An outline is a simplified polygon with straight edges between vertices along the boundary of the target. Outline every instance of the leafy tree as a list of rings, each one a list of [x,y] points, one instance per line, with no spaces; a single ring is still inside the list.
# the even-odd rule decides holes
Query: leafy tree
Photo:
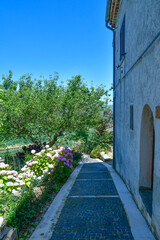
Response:
[[[79,130],[84,131],[94,127],[97,123],[98,119],[100,119],[108,101],[108,91],[105,91],[103,86],[95,88],[89,88],[82,80],[80,75],[74,77],[68,81],[66,86],[58,83],[58,75],[50,76],[48,80],[33,80],[30,74],[23,75],[17,82],[12,80],[12,72],[10,71],[8,77],[2,77],[2,82],[3,94],[0,110],[0,119],[2,119],[3,125],[1,132],[1,137],[10,138],[16,137],[30,138],[31,141],[37,144],[39,143],[39,139],[43,136],[48,138],[49,144],[51,146],[57,141],[58,137],[70,134]],[[105,96],[106,100],[101,99]]]

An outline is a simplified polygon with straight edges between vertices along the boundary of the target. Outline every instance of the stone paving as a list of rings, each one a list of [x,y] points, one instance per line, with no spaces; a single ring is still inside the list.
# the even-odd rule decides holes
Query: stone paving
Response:
[[[132,240],[133,238],[126,215],[122,204],[113,181],[109,172],[107,168],[101,163],[96,163],[91,161],[88,163],[85,161],[77,178],[70,192],[63,208],[61,214],[55,227],[51,239],[54,240]]]

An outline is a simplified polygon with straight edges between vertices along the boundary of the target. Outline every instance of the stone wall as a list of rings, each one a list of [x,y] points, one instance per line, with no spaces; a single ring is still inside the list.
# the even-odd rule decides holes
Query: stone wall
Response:
[[[115,92],[115,130],[116,134],[115,139],[115,149],[116,169],[120,174],[133,194],[135,201],[150,225],[152,229],[160,239],[160,156],[160,120],[155,117],[155,107],[160,105],[160,36],[157,40],[140,60],[127,75],[125,75],[132,66],[158,33],[160,24],[160,0],[122,0],[115,30],[115,64],[116,68],[115,77],[115,83],[116,87]],[[146,103],[152,111],[153,117],[153,123],[155,135],[154,152],[153,188],[152,216],[149,215],[139,193],[140,179],[140,153],[142,150],[143,145],[141,143],[141,129],[142,113]],[[120,29],[125,14],[125,49],[126,55],[122,62],[120,62]],[[130,106],[133,105],[134,117],[134,129],[130,130]]]

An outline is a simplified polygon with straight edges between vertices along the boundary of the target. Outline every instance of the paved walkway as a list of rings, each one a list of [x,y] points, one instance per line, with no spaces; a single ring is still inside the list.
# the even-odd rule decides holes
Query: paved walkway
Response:
[[[57,201],[54,201],[53,205],[49,208],[48,212],[30,239],[31,240],[37,239],[60,240],[131,240],[154,239],[146,223],[131,199],[128,192],[124,186],[120,185],[120,181],[116,181],[117,175],[112,168],[112,167],[98,160],[91,159],[86,156],[86,157],[72,176],[66,186],[60,192],[60,196]],[[123,205],[125,206],[128,212],[127,217]],[[123,204],[120,200],[125,198]],[[116,190],[114,181],[118,187]],[[119,194],[117,191],[119,187]]]

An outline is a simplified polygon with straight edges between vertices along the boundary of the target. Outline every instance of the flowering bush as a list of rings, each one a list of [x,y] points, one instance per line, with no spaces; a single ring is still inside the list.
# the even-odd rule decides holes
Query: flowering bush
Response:
[[[2,162],[1,164],[0,162],[0,193],[12,192],[15,196],[19,196],[21,195],[20,190],[21,192],[21,187],[25,185],[24,181],[18,176],[18,172],[14,170],[11,170],[9,165]]]
[[[55,171],[55,172],[54,176],[55,174],[56,182],[57,182],[61,183],[66,181],[70,174],[72,170],[73,166],[73,155],[70,149],[66,147],[64,148],[63,148],[59,154],[59,156],[57,160]]]
[[[39,180],[45,176],[50,175],[52,175],[55,171],[58,175],[62,173],[62,171],[66,171],[73,168],[72,161],[73,163],[73,156],[70,149],[68,147],[64,148],[60,148],[57,150],[55,150],[47,145],[46,144],[46,148],[38,153],[35,153],[34,149],[33,151],[32,149],[33,158],[29,161],[27,161],[25,166],[21,169],[24,173],[20,174],[24,179],[25,182],[28,187],[30,183],[32,179],[32,178],[36,178]],[[63,170],[61,169],[64,168]]]
[[[64,147],[66,148],[63,148],[61,152],[59,153],[59,157],[58,157],[56,165],[57,167],[57,169],[65,167],[69,167],[71,170],[73,167],[72,163],[73,161],[73,155],[71,151],[68,147]]]
[[[22,171],[19,175],[17,171],[11,170],[9,165],[4,163],[0,163],[0,193],[4,193],[9,192],[13,193],[16,196],[20,196],[21,192],[22,186],[26,186],[28,187],[30,186],[32,181],[35,179],[40,181],[44,176],[53,175],[53,172],[57,178],[62,179],[69,176],[70,172],[73,167],[72,161],[73,163],[73,155],[71,151],[68,147],[62,148],[55,150],[47,145],[46,145],[45,149],[38,153],[36,153],[33,149],[32,151],[33,157],[31,160],[27,161],[25,166],[21,169]]]
[[[65,182],[69,176],[72,171],[73,166],[75,167],[78,163],[78,157],[74,158],[76,157],[73,151],[73,155],[70,149],[66,147],[55,150],[46,145],[46,148],[37,154],[32,148],[32,159],[26,162],[26,166],[23,167],[21,173],[19,174],[15,171],[11,170],[11,168],[8,164],[0,163],[0,216],[3,216],[7,225],[17,229],[20,238],[26,239],[26,232],[30,232],[29,228],[33,227],[32,223],[36,218],[47,202],[52,200],[51,196],[58,192]],[[38,190],[38,196],[35,190]],[[43,186],[39,185],[43,182]],[[18,199],[17,196],[21,196]]]
[[[29,161],[27,161],[25,166],[21,169],[24,173],[23,172],[23,176],[27,175],[28,173],[31,174],[30,177],[41,179],[44,175],[49,175],[54,172],[54,168],[57,161],[58,156],[58,150],[53,150],[53,148],[48,148],[50,147],[46,146],[46,149],[42,150],[38,153],[35,153],[34,149],[33,151],[32,149],[33,158]]]

